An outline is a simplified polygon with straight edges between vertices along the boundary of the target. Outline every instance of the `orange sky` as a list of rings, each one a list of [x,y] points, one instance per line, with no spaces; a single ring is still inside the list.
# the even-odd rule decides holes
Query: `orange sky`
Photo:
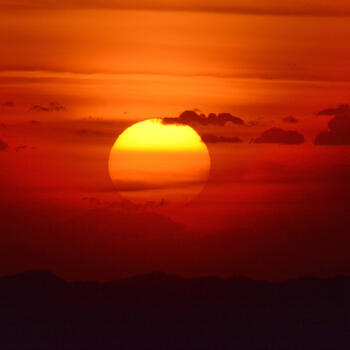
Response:
[[[244,15],[234,13],[191,12],[125,11],[101,9],[78,9],[71,10],[58,10],[52,9],[17,11],[5,10],[0,13],[0,42],[2,49],[0,60],[0,81],[4,99],[16,99],[27,105],[55,98],[69,105],[75,116],[97,115],[107,118],[121,118],[124,112],[139,120],[151,115],[176,114],[188,108],[198,108],[207,113],[214,111],[226,111],[243,114],[250,117],[290,114],[309,114],[326,107],[340,103],[345,99],[350,79],[348,60],[350,50],[348,38],[350,33],[347,17]]]
[[[315,146],[315,137],[322,131],[328,131],[328,122],[338,115],[350,117],[350,111],[338,111],[321,116],[315,115],[322,110],[349,103],[350,64],[350,4],[345,1],[202,1],[122,1],[117,4],[113,1],[0,1],[0,173],[3,215],[12,218],[1,223],[8,232],[24,231],[17,240],[4,236],[3,246],[29,257],[9,265],[13,271],[29,267],[45,267],[55,269],[70,277],[113,278],[113,266],[120,263],[119,275],[135,274],[143,269],[164,269],[183,273],[191,259],[191,247],[196,261],[189,273],[216,274],[244,273],[257,277],[278,278],[306,273],[321,274],[318,261],[330,262],[328,273],[350,272],[345,247],[348,220],[341,214],[349,209],[349,146]],[[202,194],[191,204],[182,208],[166,207],[144,212],[140,208],[130,207],[115,193],[108,174],[108,156],[117,136],[134,122],[157,117],[178,117],[184,110],[195,110],[204,114],[226,112],[243,119],[243,124],[195,125],[200,135],[229,138],[238,137],[243,142],[208,142],[212,165],[209,182]],[[297,131],[305,137],[305,144],[288,145],[251,143],[272,127]],[[142,256],[142,243],[139,236],[113,238],[113,229],[104,227],[102,236],[97,235],[100,213],[105,210],[103,221],[133,234],[149,224],[151,234],[143,238],[149,255],[147,262],[132,252],[132,240]],[[69,211],[80,217],[93,217],[86,247],[81,236],[61,239],[57,222],[65,222],[70,233],[77,226]],[[70,269],[60,261],[65,252],[69,251],[70,259],[74,260],[70,244],[88,265],[86,271]],[[51,253],[52,258],[33,259],[31,242],[40,241],[39,248]],[[152,232],[153,226],[176,231],[180,225],[181,238],[160,238],[161,231]],[[121,252],[120,262],[113,260],[112,247],[114,243]],[[338,127],[333,137],[337,139],[350,137]],[[331,238],[322,229],[338,227],[337,234]],[[41,228],[41,238],[26,229],[32,226]],[[172,245],[186,252],[180,262]],[[12,226],[17,217],[23,217],[23,227]],[[272,268],[280,263],[285,267],[285,273]],[[269,258],[258,248],[265,243]],[[164,249],[151,260],[156,247]],[[93,268],[89,258],[90,252],[98,268]],[[110,269],[106,269],[102,256],[108,260]],[[311,260],[307,258],[311,248],[315,251]],[[117,222],[110,210],[117,209]],[[319,225],[327,216],[330,221]],[[45,208],[45,219],[39,214]],[[59,249],[53,247],[60,240]],[[236,265],[242,261],[241,271]]]

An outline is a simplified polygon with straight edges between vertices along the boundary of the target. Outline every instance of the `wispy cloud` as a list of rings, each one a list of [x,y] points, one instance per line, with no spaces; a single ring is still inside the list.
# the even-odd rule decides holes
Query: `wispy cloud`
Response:
[[[57,102],[49,102],[49,104],[47,105],[33,105],[31,108],[30,106],[29,112],[61,112],[66,110],[66,107]]]

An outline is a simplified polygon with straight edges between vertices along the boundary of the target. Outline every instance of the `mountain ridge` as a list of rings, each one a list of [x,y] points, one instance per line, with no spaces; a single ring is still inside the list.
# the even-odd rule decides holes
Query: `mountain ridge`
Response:
[[[346,350],[350,342],[350,278],[345,276],[322,279],[310,277],[277,282],[257,281],[244,277],[220,278],[213,276],[193,278],[187,278],[156,272],[108,282],[80,281],[67,282],[48,271],[29,271],[16,275],[0,277],[0,349],[87,349],[140,349],[199,350],[214,349],[279,350]]]

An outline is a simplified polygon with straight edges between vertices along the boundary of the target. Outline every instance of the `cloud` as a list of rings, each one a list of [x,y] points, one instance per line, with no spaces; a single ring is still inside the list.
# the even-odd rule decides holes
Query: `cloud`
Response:
[[[217,115],[211,112],[207,117],[203,114],[199,114],[194,111],[186,111],[181,113],[179,117],[169,118],[162,118],[163,124],[174,124],[191,125],[189,126],[198,125],[206,126],[209,125],[224,126],[230,122],[237,125],[245,125],[244,120],[238,117],[232,115],[228,113],[221,113]]]
[[[6,101],[2,103],[1,102],[1,106],[9,108],[11,108],[15,107],[15,106],[14,102],[10,101]]]
[[[61,112],[66,110],[66,107],[57,102],[50,102],[47,106],[39,105],[33,105],[29,110],[29,112]]]
[[[155,183],[138,181],[128,180],[130,181],[119,181],[115,183],[115,187],[117,191],[128,192],[138,191],[136,192],[144,191],[157,190],[168,189],[178,189],[176,188],[183,189],[189,187],[195,186],[199,184],[203,184],[205,182],[197,180],[170,182],[159,183]],[[159,201],[149,201],[153,204],[159,204]]]
[[[219,136],[212,134],[205,134],[201,136],[202,140],[206,143],[240,143],[244,141],[238,137],[231,137]]]
[[[278,128],[271,128],[262,133],[262,135],[254,140],[254,143],[269,143],[286,144],[290,145],[295,144],[303,144],[305,140],[304,141],[304,136],[297,131],[289,130],[285,130]]]
[[[328,125],[329,131],[322,131],[316,136],[315,141],[315,145],[350,145],[350,106],[346,104],[342,104],[335,108],[331,108],[323,110],[317,113],[318,116],[335,116],[329,121]]]
[[[316,116],[327,116],[346,115],[350,115],[350,105],[346,104],[342,104],[335,108],[330,108],[322,110],[316,114],[318,115]]]
[[[65,111],[66,109],[66,107],[57,102],[50,102],[49,105],[50,110],[53,111],[59,112],[61,111]]]
[[[299,121],[299,119],[293,116],[288,116],[284,118],[283,117],[283,121],[287,123],[298,123]]]
[[[39,105],[34,105],[28,110],[31,112],[48,112],[50,111],[48,107],[46,107]]]
[[[0,151],[4,151],[8,148],[8,144],[2,140],[0,140]]]
[[[330,130],[328,131],[323,131],[319,133],[316,137],[315,142],[316,145],[350,145],[350,116],[336,116],[330,121],[328,125]]]

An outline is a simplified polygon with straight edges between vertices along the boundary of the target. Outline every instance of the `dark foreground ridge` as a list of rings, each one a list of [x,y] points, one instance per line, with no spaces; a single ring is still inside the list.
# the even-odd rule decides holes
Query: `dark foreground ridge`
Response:
[[[241,277],[222,279],[211,277],[189,279],[158,273],[154,273],[127,279],[105,283],[89,282],[67,282],[48,272],[32,271],[0,278],[0,349],[127,349],[134,350],[153,349],[168,349],[201,350],[205,349],[270,350],[350,349],[350,278],[338,277],[327,279],[306,278],[281,282],[256,281]]]

